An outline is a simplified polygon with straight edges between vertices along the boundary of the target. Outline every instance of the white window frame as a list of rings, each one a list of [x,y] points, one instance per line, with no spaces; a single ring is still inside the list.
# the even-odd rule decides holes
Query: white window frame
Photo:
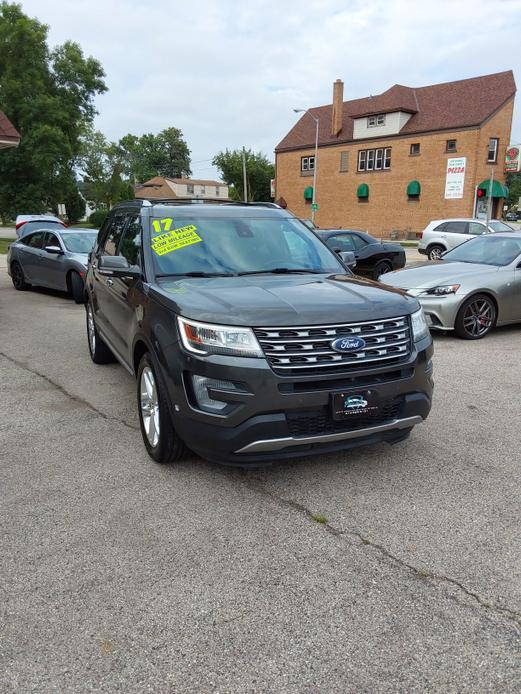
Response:
[[[375,158],[374,169],[377,170],[381,170],[383,167],[384,154],[384,150],[381,148],[379,148],[375,150]]]
[[[489,138],[488,150],[487,155],[487,163],[497,163],[498,150],[499,146],[499,138]],[[494,155],[493,158],[489,158],[492,151]],[[491,143],[495,144],[492,150],[491,148]]]
[[[364,171],[366,170],[366,166],[367,150],[360,150],[358,153],[358,171]]]
[[[376,150],[374,149],[365,150],[367,151],[366,171],[370,171],[374,170],[375,156]]]
[[[384,149],[383,169],[388,171],[391,167],[391,153],[392,148],[389,147]]]
[[[194,188],[194,184],[187,184],[187,194],[194,194],[195,189]]]
[[[391,167],[391,153],[392,147],[381,148],[362,150],[358,150],[358,161],[357,172],[370,171],[389,170]]]
[[[220,195],[220,187],[218,186],[216,186],[216,197],[219,197]]]
[[[312,154],[312,156],[301,157],[301,172],[314,171],[315,167],[315,158]]]
[[[378,114],[376,115],[368,116],[367,121],[367,128],[383,126],[385,125],[386,118],[385,114]]]

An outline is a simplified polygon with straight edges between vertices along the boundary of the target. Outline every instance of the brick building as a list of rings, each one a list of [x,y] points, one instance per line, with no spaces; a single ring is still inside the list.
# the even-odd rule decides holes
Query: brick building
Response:
[[[506,149],[509,143],[516,86],[512,71],[419,88],[396,85],[379,95],[343,102],[343,82],[336,80],[333,91],[333,104],[309,109],[276,147],[276,201],[283,200],[291,211],[303,218],[311,218],[312,182],[314,165],[315,121],[310,114],[319,120],[317,180],[315,195],[319,208],[314,221],[321,227],[347,227],[363,229],[380,236],[388,236],[393,229],[402,236],[419,231],[432,219],[450,217],[473,217],[477,186],[487,190],[489,177],[494,169],[493,216],[501,216],[503,197],[507,194],[503,170]],[[485,214],[480,199],[476,216]]]
[[[0,111],[0,149],[4,149],[10,147],[15,147],[19,145],[20,139],[20,135],[2,111]]]

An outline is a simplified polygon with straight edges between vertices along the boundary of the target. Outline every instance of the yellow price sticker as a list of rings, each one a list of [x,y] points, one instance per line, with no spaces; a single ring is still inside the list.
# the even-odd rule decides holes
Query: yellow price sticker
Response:
[[[191,245],[201,242],[202,238],[195,232],[197,228],[193,225],[188,225],[184,227],[169,231],[153,238],[151,244],[152,250],[159,256],[178,250]]]
[[[162,218],[164,219],[156,220],[158,219],[152,221],[153,230],[157,233],[165,232],[170,230],[173,220],[172,218]]]

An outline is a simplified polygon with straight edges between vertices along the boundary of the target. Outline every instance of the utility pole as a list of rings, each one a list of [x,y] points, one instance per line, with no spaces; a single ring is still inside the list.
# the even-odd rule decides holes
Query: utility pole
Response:
[[[492,198],[494,178],[494,170],[492,167],[491,171],[491,175],[489,181],[489,187],[488,194],[486,218],[487,227],[490,221],[492,210]]]
[[[249,202],[248,201],[248,193],[246,163],[246,156],[245,149],[243,146],[242,153],[243,175],[244,200],[245,203]]]

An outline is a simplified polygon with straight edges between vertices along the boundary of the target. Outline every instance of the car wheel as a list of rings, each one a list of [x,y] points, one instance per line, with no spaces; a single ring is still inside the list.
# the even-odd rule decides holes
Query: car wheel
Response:
[[[388,261],[379,261],[375,267],[373,271],[373,279],[377,280],[383,275],[391,271],[392,271],[392,264]]]
[[[109,348],[99,335],[95,322],[93,309],[91,304],[89,301],[86,306],[86,319],[87,335],[90,355],[93,362],[97,364],[107,364],[115,361],[115,357]]]
[[[14,261],[11,265],[11,277],[13,285],[16,290],[23,291],[28,289],[32,286],[24,280],[25,278],[23,270],[21,266],[18,262]]]
[[[150,354],[145,352],[140,362],[137,377],[137,395],[140,426],[144,443],[148,453],[152,459],[159,463],[170,463],[181,459],[187,454],[187,448],[175,432],[170,415],[167,392],[159,371],[156,367]]]
[[[442,253],[444,253],[446,249],[442,246],[436,244],[429,247],[427,255],[428,255],[429,260],[440,260],[441,258]]]
[[[84,282],[80,275],[77,272],[73,271],[70,274],[69,283],[70,293],[76,304],[83,304],[85,300],[84,295]]]
[[[465,301],[458,312],[455,324],[455,332],[460,338],[472,340],[479,339],[485,336],[495,326],[497,315],[496,307],[492,299],[485,295],[475,295]]]

